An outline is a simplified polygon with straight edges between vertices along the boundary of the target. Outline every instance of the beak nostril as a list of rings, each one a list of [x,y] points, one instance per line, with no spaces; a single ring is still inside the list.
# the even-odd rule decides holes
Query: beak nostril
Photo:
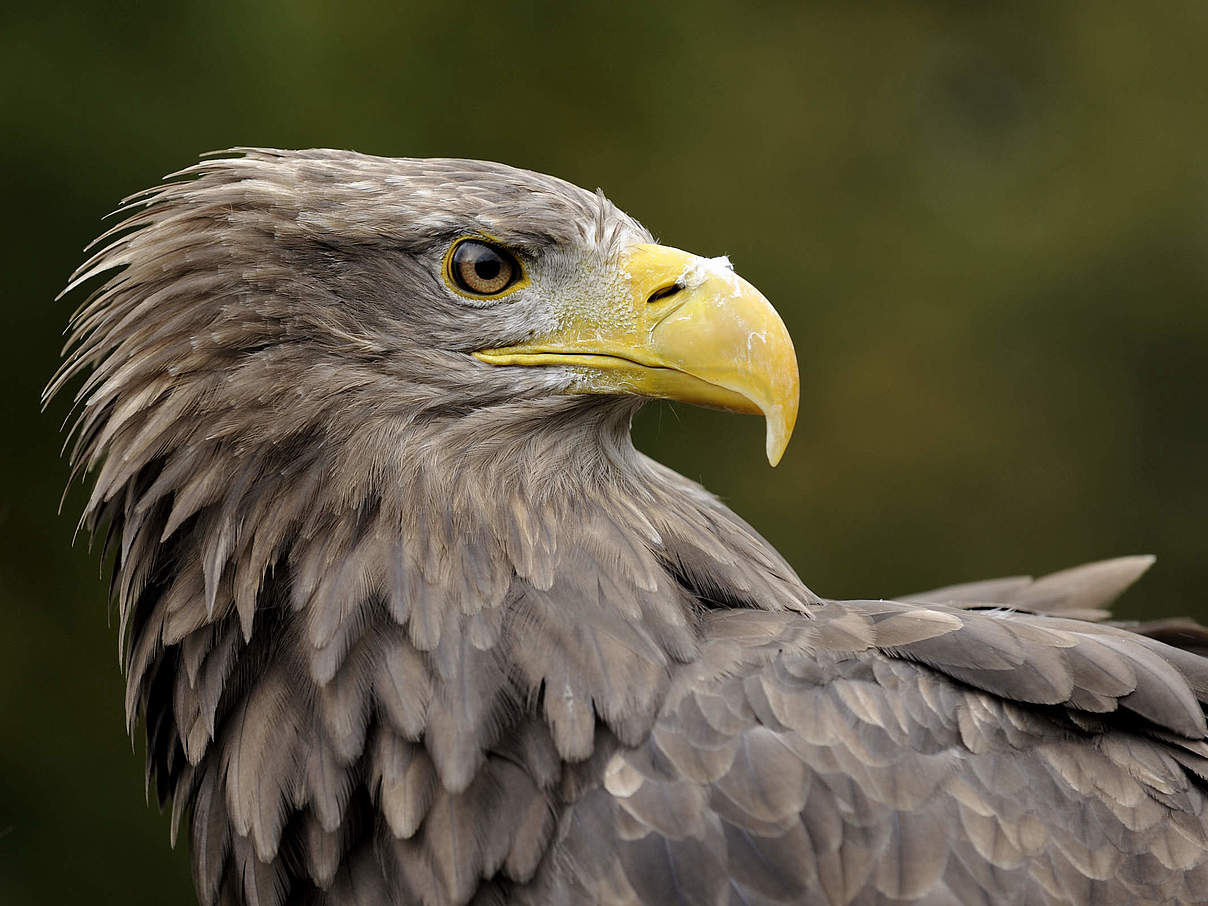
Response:
[[[678,282],[659,288],[649,296],[647,300],[647,304],[651,304],[663,300],[672,296],[684,289],[684,286]]]

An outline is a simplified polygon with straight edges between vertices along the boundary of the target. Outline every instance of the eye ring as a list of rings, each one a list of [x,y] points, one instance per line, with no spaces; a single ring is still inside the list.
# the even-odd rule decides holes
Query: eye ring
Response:
[[[476,298],[497,298],[520,285],[524,278],[522,265],[510,251],[477,237],[465,237],[457,241],[450,247],[445,260],[445,277],[451,288],[461,294]]]

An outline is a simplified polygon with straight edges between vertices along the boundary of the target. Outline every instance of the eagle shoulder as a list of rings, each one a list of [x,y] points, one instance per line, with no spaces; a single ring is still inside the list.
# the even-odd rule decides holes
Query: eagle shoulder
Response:
[[[1208,813],[1204,808],[1208,759],[1202,703],[1208,688],[1208,661],[1118,627],[1039,615],[893,602],[832,602],[815,609],[813,620],[794,614],[731,610],[707,614],[701,657],[677,673],[653,730],[641,746],[612,753],[598,784],[564,816],[566,857],[547,888],[574,899],[674,903],[1193,903],[1208,880]]]

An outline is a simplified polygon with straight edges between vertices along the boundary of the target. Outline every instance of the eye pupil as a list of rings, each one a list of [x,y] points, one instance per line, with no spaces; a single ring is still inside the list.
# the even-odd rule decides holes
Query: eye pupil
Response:
[[[478,259],[474,264],[475,273],[480,278],[487,281],[494,280],[499,274],[502,269],[502,262],[497,258],[484,257]]]
[[[454,247],[449,259],[448,275],[457,288],[469,294],[487,296],[497,295],[512,285],[521,275],[520,265],[509,252],[485,242],[467,239],[460,242]]]

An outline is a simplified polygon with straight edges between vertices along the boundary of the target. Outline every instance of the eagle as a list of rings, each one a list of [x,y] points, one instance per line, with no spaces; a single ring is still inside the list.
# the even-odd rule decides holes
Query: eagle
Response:
[[[755,530],[703,488],[635,450],[629,424],[643,402],[656,397],[765,416],[769,461],[780,459],[796,420],[800,382],[792,341],[771,304],[727,262],[662,245],[598,191],[495,163],[449,159],[389,159],[336,150],[235,149],[200,161],[128,200],[65,290],[92,289],[70,323],[65,358],[46,395],[76,387],[68,441],[74,477],[93,476],[80,524],[111,551],[128,729],[145,726],[147,784],[189,840],[196,895],[202,905],[501,904],[934,904],[1156,904],[1208,902],[1208,634],[1191,622],[1113,623],[1105,607],[1149,566],[1145,556],[1103,561],[1044,577],[992,580],[889,600],[829,600],[813,593]]]

